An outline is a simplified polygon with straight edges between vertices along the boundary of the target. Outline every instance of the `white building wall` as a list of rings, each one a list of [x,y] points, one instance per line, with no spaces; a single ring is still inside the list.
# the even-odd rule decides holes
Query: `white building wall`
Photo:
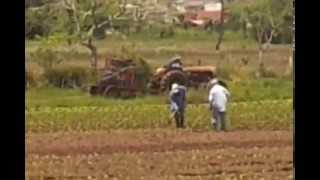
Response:
[[[222,10],[222,6],[221,3],[209,3],[204,5],[204,10],[207,11],[221,11]]]

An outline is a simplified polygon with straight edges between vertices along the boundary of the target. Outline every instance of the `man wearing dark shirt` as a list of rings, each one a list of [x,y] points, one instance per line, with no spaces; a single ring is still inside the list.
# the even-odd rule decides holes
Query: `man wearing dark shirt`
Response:
[[[186,89],[184,86],[174,83],[172,86],[170,93],[170,99],[171,105],[170,109],[173,114],[176,123],[176,127],[179,128],[184,128],[184,115],[186,104]]]

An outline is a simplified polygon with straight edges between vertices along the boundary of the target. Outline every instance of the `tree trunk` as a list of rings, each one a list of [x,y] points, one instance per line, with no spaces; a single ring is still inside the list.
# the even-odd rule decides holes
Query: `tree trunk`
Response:
[[[272,30],[269,35],[269,37],[267,32],[264,33],[265,37],[265,42],[264,46],[267,50],[270,46],[273,38],[274,32],[274,30]]]
[[[262,74],[264,69],[263,56],[264,45],[263,41],[264,35],[265,34],[264,31],[258,28],[255,28],[256,32],[255,32],[257,37],[255,38],[257,38],[258,46],[258,67],[257,74],[256,74],[258,78],[260,78]]]
[[[242,26],[244,39],[247,39],[248,38],[247,27],[247,21],[244,21]]]
[[[91,58],[90,62],[91,64],[91,68],[95,71],[97,71],[98,67],[98,54],[96,46],[94,46],[92,42],[92,38],[89,38],[87,43],[82,43],[82,45],[86,47],[90,50]]]
[[[264,66],[263,61],[263,50],[261,46],[259,49],[258,60],[259,58],[259,66],[260,68]]]
[[[219,31],[219,35],[218,40],[216,46],[216,50],[220,50],[220,46],[222,42],[224,33],[224,30],[220,29]]]
[[[224,29],[223,25],[224,21],[224,4],[223,0],[220,0],[221,6],[220,18],[219,31],[219,35],[218,40],[216,46],[216,50],[220,50],[220,46],[222,42],[224,33]]]
[[[272,30],[268,37],[268,33],[266,31],[262,31],[259,33],[258,34],[259,50],[259,62],[258,77],[262,77],[260,76],[264,73],[265,69],[263,57],[263,53],[268,49],[271,44],[272,39],[274,34],[274,30]],[[265,38],[265,42],[263,42],[263,38]]]
[[[92,46],[91,51],[91,65],[94,70],[97,71],[98,67],[98,59],[97,48],[94,46]]]
[[[264,70],[263,54],[263,47],[261,43],[259,46],[258,61],[259,59],[258,70],[258,75],[257,75],[259,79],[262,75]]]

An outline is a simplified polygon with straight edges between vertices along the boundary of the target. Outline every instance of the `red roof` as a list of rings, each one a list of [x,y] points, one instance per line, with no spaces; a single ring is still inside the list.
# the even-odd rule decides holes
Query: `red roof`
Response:
[[[205,3],[201,0],[187,0],[189,1],[185,1],[184,4],[186,7],[195,6],[203,6],[204,4]]]
[[[197,19],[197,14],[196,13],[192,13],[188,12],[189,13],[185,13],[184,18],[187,19]]]
[[[213,20],[213,22],[219,23],[220,21],[220,15],[221,11],[199,11],[196,13],[192,13],[190,12],[185,14],[184,19],[185,22],[190,22],[196,20]],[[228,15],[228,13],[225,12],[224,15],[225,15],[224,19],[226,22]]]
[[[206,19],[219,20],[220,18],[220,13],[222,12],[218,11],[199,11],[197,14],[197,19]]]

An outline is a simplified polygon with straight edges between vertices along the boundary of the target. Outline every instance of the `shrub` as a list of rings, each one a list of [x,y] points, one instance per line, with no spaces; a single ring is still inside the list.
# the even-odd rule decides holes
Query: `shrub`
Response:
[[[263,67],[261,68],[260,68],[258,73],[259,73],[261,78],[276,78],[277,76],[277,74],[272,70],[268,68]]]
[[[25,82],[27,87],[37,87],[43,85],[43,80],[44,82],[43,76],[44,70],[40,66],[35,63],[26,63],[25,76]]]
[[[242,67],[238,67],[231,65],[225,65],[218,67],[217,70],[218,77],[223,80],[232,81],[238,81],[251,79],[253,76],[252,70],[249,68]]]
[[[93,75],[89,69],[83,67],[77,66],[61,66],[53,68],[49,69],[48,68],[44,74],[45,79],[46,78],[48,85],[49,85],[60,88],[81,88],[91,81],[92,81]]]
[[[38,64],[47,71],[47,70],[52,68],[58,65],[64,61],[64,57],[58,51],[50,49],[51,48],[39,48],[35,50],[35,51],[28,54],[27,53],[27,58],[29,62],[34,62]]]
[[[52,10],[49,6],[45,5],[45,6],[37,8],[30,9],[30,8],[26,10],[26,18],[25,27],[26,25],[25,32],[25,37],[29,39],[33,39],[37,36],[47,36],[51,34],[55,25],[55,17]]]
[[[136,75],[139,86],[142,90],[143,93],[146,93],[147,91],[147,84],[149,81],[152,74],[151,68],[149,64],[147,64],[145,60],[141,58],[142,59],[138,59],[137,66],[137,70]]]

